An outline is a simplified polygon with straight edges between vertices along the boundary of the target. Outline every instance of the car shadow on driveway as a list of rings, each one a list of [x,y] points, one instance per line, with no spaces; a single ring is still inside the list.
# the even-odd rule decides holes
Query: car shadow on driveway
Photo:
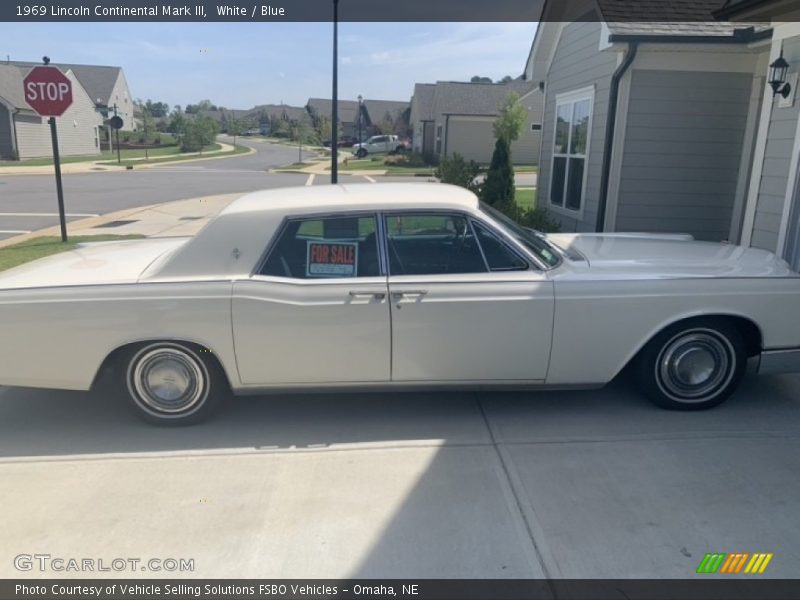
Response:
[[[600,390],[503,393],[415,393],[292,395],[234,398],[211,422],[186,428],[156,428],[136,419],[116,394],[56,392],[0,388],[0,470],[11,485],[0,488],[0,502],[4,507],[4,541],[0,541],[0,576],[13,577],[11,558],[23,548],[45,548],[56,556],[79,550],[91,556],[179,556],[196,558],[200,577],[473,578],[691,578],[704,552],[775,552],[768,576],[794,577],[800,554],[800,483],[795,474],[800,471],[800,376],[748,377],[736,395],[716,410],[694,413],[663,412],[639,396],[633,383],[623,378]]]
[[[748,377],[735,395],[716,410],[696,412],[668,412],[657,408],[638,395],[635,384],[624,376],[599,390],[459,393],[455,392],[296,394],[232,397],[209,422],[189,427],[157,427],[145,423],[128,410],[123,397],[113,392],[71,392],[0,387],[0,458],[155,452],[316,449],[357,444],[410,445],[432,442],[449,445],[601,440],[716,435],[752,436],[760,432],[797,433],[800,426],[800,376]]]

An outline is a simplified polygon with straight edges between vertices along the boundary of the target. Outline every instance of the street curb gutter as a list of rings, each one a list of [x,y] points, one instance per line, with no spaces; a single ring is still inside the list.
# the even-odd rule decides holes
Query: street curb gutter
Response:
[[[258,152],[253,148],[248,147],[248,152],[237,153],[233,151],[220,150],[211,152],[206,155],[199,155],[195,157],[149,163],[138,165],[134,164],[131,168],[119,166],[115,164],[100,164],[106,162],[113,162],[101,160],[83,163],[68,163],[62,166],[64,175],[69,175],[93,173],[117,173],[129,170],[139,170],[177,164],[211,160],[219,160],[228,158],[248,156]],[[43,169],[39,171],[21,172],[12,170],[20,167],[8,167],[0,168],[0,176],[10,177],[19,176],[43,176],[52,174],[53,165],[44,165],[30,168],[34,169]],[[90,165],[90,167],[72,170],[75,165]],[[12,172],[3,172],[7,169]]]

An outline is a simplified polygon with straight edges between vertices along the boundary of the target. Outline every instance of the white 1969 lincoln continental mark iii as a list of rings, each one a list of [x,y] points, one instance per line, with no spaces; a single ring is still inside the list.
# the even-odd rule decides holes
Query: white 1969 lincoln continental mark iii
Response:
[[[230,204],[194,238],[94,243],[0,273],[0,385],[87,390],[108,374],[114,375],[132,404],[148,421],[184,424],[205,418],[227,395],[274,390],[569,387],[605,385],[629,363],[638,374],[641,390],[660,407],[698,410],[719,404],[737,388],[751,356],[761,372],[800,371],[800,277],[776,256],[763,250],[692,240],[689,236],[633,234],[542,234],[519,226],[463,189],[440,184],[415,183],[294,188],[252,193]]]

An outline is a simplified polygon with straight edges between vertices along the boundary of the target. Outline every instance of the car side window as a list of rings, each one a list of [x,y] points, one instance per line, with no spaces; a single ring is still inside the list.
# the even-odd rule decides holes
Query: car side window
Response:
[[[472,221],[473,226],[488,266],[491,271],[509,271],[528,270],[528,263],[498,238],[496,234],[480,223],[476,221]]]
[[[302,279],[340,278],[349,277],[372,277],[380,275],[376,220],[375,216],[363,217],[339,217],[299,219],[288,221],[280,233],[279,238],[273,245],[259,274],[264,275]]]
[[[400,215],[389,215],[385,217],[390,270],[392,275],[415,275],[438,274],[477,273],[487,272],[487,268],[468,220],[464,216],[449,214],[405,213]]]

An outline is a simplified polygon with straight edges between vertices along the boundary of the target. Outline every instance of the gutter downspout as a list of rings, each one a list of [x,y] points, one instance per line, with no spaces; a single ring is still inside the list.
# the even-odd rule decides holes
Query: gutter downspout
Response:
[[[445,125],[443,145],[443,158],[447,158],[448,145],[449,129],[449,122],[450,114],[445,114]]]
[[[16,115],[20,112],[20,108],[16,108],[12,111],[9,111],[11,130],[11,146],[13,157],[17,160],[21,160],[21,157],[18,145],[17,125],[16,120]]]
[[[632,40],[628,45],[628,50],[622,62],[612,76],[610,86],[608,116],[606,126],[600,188],[600,196],[598,202],[598,210],[595,232],[602,232],[605,228],[605,216],[608,198],[611,163],[611,157],[614,145],[615,136],[616,118],[620,81],[635,59],[638,49],[638,42]]]

